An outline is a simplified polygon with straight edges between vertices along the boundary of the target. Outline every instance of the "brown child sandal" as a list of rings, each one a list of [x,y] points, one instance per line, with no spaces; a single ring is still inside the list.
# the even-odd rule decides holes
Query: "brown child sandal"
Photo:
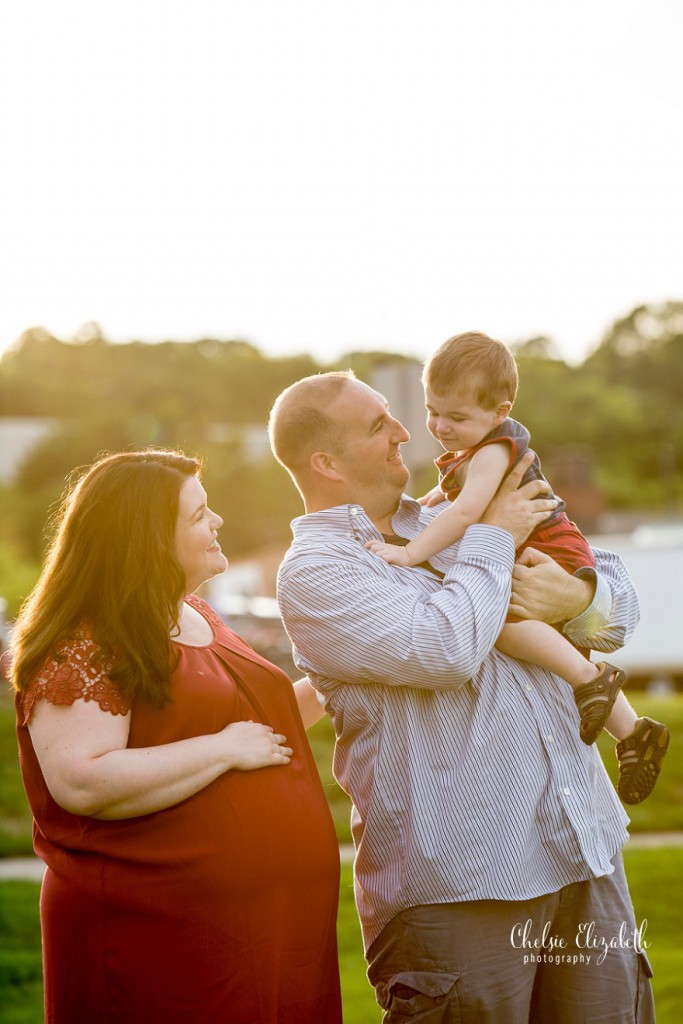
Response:
[[[597,738],[609,716],[617,696],[624,684],[626,676],[624,672],[605,662],[599,662],[595,664],[601,673],[594,679],[575,688],[574,695],[580,716],[580,736],[584,743],[591,745]]]
[[[659,775],[662,761],[667,751],[670,740],[669,727],[644,716],[638,720],[633,733],[622,740],[616,746],[616,753],[619,761],[620,771],[617,790],[620,797],[626,804],[636,804],[644,800],[652,791]]]

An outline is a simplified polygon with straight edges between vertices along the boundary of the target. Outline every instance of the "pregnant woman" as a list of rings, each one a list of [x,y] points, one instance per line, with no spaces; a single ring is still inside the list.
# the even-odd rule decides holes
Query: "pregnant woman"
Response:
[[[228,565],[216,538],[222,519],[209,509],[196,461],[178,453],[152,450],[104,456],[81,476],[62,505],[57,531],[38,583],[22,609],[14,633],[13,679],[16,690],[18,739],[24,783],[33,813],[35,850],[47,865],[41,897],[46,1024],[228,1024],[338,1024],[341,1020],[336,932],[339,867],[337,840],[297,705],[310,725],[322,713],[307,680],[293,685],[283,672],[259,656],[192,592]]]

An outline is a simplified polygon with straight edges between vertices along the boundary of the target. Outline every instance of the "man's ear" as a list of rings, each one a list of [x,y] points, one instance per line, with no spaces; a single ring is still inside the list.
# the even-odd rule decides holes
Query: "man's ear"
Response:
[[[509,415],[512,408],[512,402],[508,400],[500,403],[496,409],[496,413],[495,417],[498,425],[502,424]]]
[[[310,455],[309,464],[312,473],[323,477],[327,480],[336,481],[342,480],[342,475],[338,472],[335,457],[329,453],[323,452],[315,452]]]

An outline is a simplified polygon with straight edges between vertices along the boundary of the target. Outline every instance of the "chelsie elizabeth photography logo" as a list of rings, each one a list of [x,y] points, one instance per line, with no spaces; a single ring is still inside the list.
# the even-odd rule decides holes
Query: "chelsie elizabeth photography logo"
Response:
[[[524,951],[523,963],[549,963],[602,964],[611,950],[622,949],[632,949],[639,953],[645,952],[650,945],[643,939],[647,928],[647,919],[643,919],[639,928],[622,922],[616,935],[608,936],[601,934],[595,922],[580,922],[572,941],[551,932],[551,923],[545,923],[540,931],[530,918],[525,923],[519,922],[514,925],[509,936],[512,947]]]

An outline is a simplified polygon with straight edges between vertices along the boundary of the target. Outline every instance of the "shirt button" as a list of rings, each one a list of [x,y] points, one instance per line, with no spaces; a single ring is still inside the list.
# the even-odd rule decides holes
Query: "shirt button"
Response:
[[[570,795],[571,791],[569,787],[564,787],[563,791],[564,795]]]
[[[552,734],[549,734],[547,737],[547,741],[550,743],[552,743],[554,742],[554,738]]]
[[[358,514],[358,509],[354,508],[353,507],[350,511],[350,515],[355,518]]]
[[[532,690],[532,686],[530,683],[526,683],[525,688],[527,691],[531,691]]]

